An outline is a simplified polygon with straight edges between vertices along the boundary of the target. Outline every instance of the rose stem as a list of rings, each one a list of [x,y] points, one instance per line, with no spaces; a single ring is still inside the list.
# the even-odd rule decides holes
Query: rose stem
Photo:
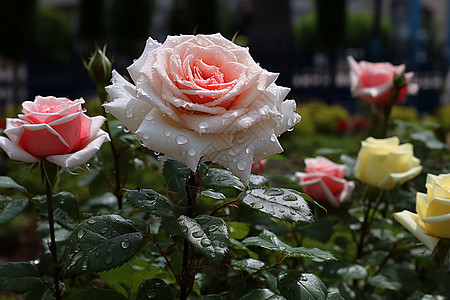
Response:
[[[54,276],[55,286],[54,295],[57,300],[61,300],[61,296],[59,284],[59,275],[60,269],[58,264],[56,244],[55,237],[54,220],[53,211],[53,185],[47,169],[46,169],[44,161],[41,161],[41,174],[45,181],[46,185],[46,189],[48,217],[50,234],[50,242],[49,246],[52,256],[53,261],[56,267],[55,268]],[[55,173],[53,178],[55,178],[59,169],[56,166]]]
[[[199,186],[200,180],[197,172],[190,171],[189,175],[186,181],[185,187],[187,198],[186,215],[190,218],[192,217],[195,210],[196,199],[199,190]],[[183,300],[187,299],[188,294],[188,290],[190,290],[193,283],[193,276],[189,274],[189,242],[184,238],[183,251],[183,256],[181,277],[180,292],[180,299]]]
[[[113,156],[115,181],[116,183],[113,193],[116,197],[118,201],[118,208],[122,210],[122,196],[120,192],[121,187],[119,169],[120,171],[118,157],[116,149],[112,140],[111,139],[110,145]],[[100,100],[101,104],[107,101],[107,94],[105,88],[105,84],[97,84],[97,94]],[[104,109],[102,109],[101,112],[103,116],[106,119],[104,125],[105,125],[105,129],[109,136],[111,137],[109,124],[106,113]]]

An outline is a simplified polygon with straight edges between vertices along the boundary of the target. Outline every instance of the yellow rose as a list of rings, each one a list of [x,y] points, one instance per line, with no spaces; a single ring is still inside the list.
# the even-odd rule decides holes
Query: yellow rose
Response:
[[[377,139],[370,137],[361,142],[362,146],[358,154],[354,172],[355,177],[363,182],[376,187],[380,189],[387,190],[394,188],[396,184],[401,184],[415,177],[423,170],[420,164],[420,160],[413,155],[413,146],[409,143],[400,145],[399,137],[392,137],[384,139]]]
[[[411,232],[431,250],[435,248],[440,238],[450,238],[450,174],[442,174],[438,176],[430,174],[428,174],[426,184],[427,194],[421,193],[417,193],[416,198],[416,207],[417,215],[406,210],[399,213],[394,214],[395,219]]]

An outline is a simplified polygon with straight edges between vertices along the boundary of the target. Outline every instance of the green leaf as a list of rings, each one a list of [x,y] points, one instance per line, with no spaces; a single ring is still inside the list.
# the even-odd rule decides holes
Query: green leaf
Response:
[[[190,173],[190,169],[185,165],[173,159],[168,158],[164,163],[163,174],[170,189],[180,194],[186,194],[185,186],[187,178]]]
[[[0,176],[0,188],[9,188],[17,190],[25,194],[27,193],[27,192],[26,188],[16,183],[12,178],[5,176]]]
[[[21,294],[31,290],[42,283],[41,278],[39,273],[34,266],[29,263],[21,262],[8,262],[0,264],[0,291],[7,290],[16,293]]]
[[[265,265],[262,261],[250,258],[246,259],[237,261],[236,260],[232,261],[231,265],[236,268],[242,269],[246,271],[251,274],[265,267]]]
[[[216,217],[205,215],[200,215],[193,219],[183,215],[178,218],[181,234],[201,253],[209,260],[217,264],[219,264],[228,249],[229,240],[227,227],[225,223],[222,219]]]
[[[162,300],[169,300],[173,298],[170,288],[164,281],[158,278],[151,278],[143,281],[139,288],[137,295],[136,300],[143,300],[147,299]]]
[[[272,291],[268,289],[255,289],[238,299],[241,300],[282,300],[285,299],[281,296],[276,294]]]
[[[231,238],[240,240],[246,237],[250,231],[250,224],[241,222],[236,222],[228,221],[226,223],[228,227],[229,237]]]
[[[71,294],[63,299],[68,300],[76,300],[80,299],[87,300],[96,300],[100,299],[117,300],[124,300],[128,299],[125,296],[118,292],[110,289],[99,289],[92,287],[88,288],[71,293]]]
[[[379,274],[368,279],[368,284],[369,284],[375,287],[397,291],[399,291],[402,287],[400,283],[392,280],[383,275]]]
[[[448,260],[450,253],[450,239],[445,239],[443,238],[439,240],[437,247],[437,251],[441,266],[444,264],[446,260]]]
[[[96,216],[82,222],[72,233],[67,242],[64,264],[65,273],[68,275],[78,274],[86,272],[99,272],[111,269],[119,266],[131,259],[139,248],[143,238],[140,232],[133,226],[131,222],[117,215],[108,215],[104,216]]]
[[[126,192],[124,199],[129,202],[134,206],[154,215],[162,217],[175,217],[174,212],[174,206],[172,202],[167,198],[151,189],[145,189],[141,190],[125,190]]]
[[[83,209],[89,211],[93,211],[98,210],[104,208],[108,209],[113,209],[117,208],[117,198],[114,194],[110,192],[107,192],[100,195],[89,200],[82,208]]]
[[[100,278],[110,287],[118,291],[129,299],[134,299],[138,291],[140,285],[145,279],[157,277],[164,280],[172,283],[176,282],[174,275],[171,271],[151,265],[150,261],[146,259],[140,259],[134,258],[126,264],[121,266],[118,268],[101,273]]]
[[[54,220],[63,227],[69,229],[73,230],[75,227],[75,220],[79,219],[78,207],[78,203],[74,195],[68,192],[64,191],[53,195],[53,202]],[[44,195],[43,195],[32,198],[40,201],[40,215],[43,217],[48,218],[47,201],[47,197]]]
[[[293,222],[312,223],[313,221],[313,216],[311,210],[301,193],[293,190],[280,188],[270,188],[268,189],[259,189],[249,190],[239,195],[239,200],[245,205],[260,212],[265,213],[277,219]]]
[[[0,224],[4,224],[11,220],[21,213],[26,207],[28,204],[28,198],[23,198],[11,199],[10,197],[2,196],[0,194]]]
[[[360,265],[355,264],[346,267],[340,268],[336,272],[342,279],[347,280],[362,279],[366,277],[367,275],[367,271],[364,267]]]
[[[223,193],[212,191],[214,190],[208,189],[206,190],[201,191],[199,196],[200,198],[203,197],[209,198],[217,200],[225,200],[226,198],[226,197]]]
[[[278,287],[282,295],[288,300],[293,299],[303,299],[326,300],[327,298],[327,289],[323,282],[316,275],[309,273],[303,273],[299,271],[295,270],[289,270],[278,275],[277,281]]]
[[[251,174],[249,180],[249,189],[255,189],[264,187],[269,185],[269,179],[266,177],[261,175]]]
[[[245,185],[241,182],[239,178],[229,171],[224,169],[214,168],[209,168],[206,172],[202,178],[201,183],[202,188],[207,189],[220,190],[232,188],[236,189],[240,191],[245,191]]]
[[[282,241],[273,233],[265,229],[259,236],[255,237],[249,237],[243,240],[242,243],[247,246],[257,246],[273,251],[277,251],[288,257],[304,257],[312,259],[313,261],[320,262],[334,260],[336,259],[331,253],[317,248],[293,247],[287,244]]]

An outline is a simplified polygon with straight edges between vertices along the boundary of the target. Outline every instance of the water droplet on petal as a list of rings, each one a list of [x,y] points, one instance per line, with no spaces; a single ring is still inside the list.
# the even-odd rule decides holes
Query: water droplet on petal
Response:
[[[144,137],[142,138],[146,140],[149,139],[149,134],[146,132],[145,132],[142,137]]]
[[[237,165],[237,167],[239,170],[244,171],[247,167],[247,163],[244,161],[239,161]]]
[[[198,126],[199,126],[200,132],[202,132],[202,133],[206,132],[206,129],[209,128],[209,123],[205,122],[200,122]]]
[[[195,238],[199,238],[203,236],[203,232],[201,231],[196,231],[192,233],[192,236]]]
[[[172,133],[168,130],[165,130],[164,135],[167,137],[169,137],[171,134]]]
[[[276,142],[277,140],[276,136],[274,135],[276,134],[272,134],[270,138],[270,139],[272,142]]]
[[[176,137],[176,141],[178,143],[176,144],[183,145],[188,143],[188,139],[184,136],[182,135],[180,135]]]
[[[196,152],[195,148],[190,148],[188,153],[189,153],[190,156],[195,156]]]
[[[145,116],[145,120],[149,121],[153,120],[154,117],[152,115],[148,114]]]
[[[246,154],[250,154],[251,150],[248,146],[245,150]]]
[[[77,236],[80,240],[87,232],[87,231],[83,229],[81,229],[77,232]]]
[[[132,110],[131,108],[127,110],[126,113],[126,118],[132,118],[133,116],[133,108]]]
[[[121,248],[126,249],[131,245],[130,241],[128,239],[124,239],[120,244]]]
[[[211,240],[207,238],[205,238],[201,240],[201,245],[205,247],[207,247],[211,245]]]

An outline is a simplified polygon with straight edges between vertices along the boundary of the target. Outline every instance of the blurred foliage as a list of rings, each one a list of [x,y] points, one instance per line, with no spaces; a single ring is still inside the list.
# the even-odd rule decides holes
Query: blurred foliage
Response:
[[[419,116],[418,112],[416,108],[411,106],[403,106],[397,105],[392,108],[391,114],[391,118],[395,120],[399,120],[406,121],[413,123],[417,123],[419,120]]]
[[[442,128],[443,131],[446,132],[450,132],[450,104],[446,104],[442,105],[436,109],[436,113],[438,122]]]
[[[338,130],[338,122],[349,119],[349,113],[344,107],[338,104],[329,105],[319,101],[311,101],[304,104],[300,103],[298,106],[299,113],[302,117],[302,120],[295,127],[296,132],[307,133],[336,133]]]
[[[315,53],[325,50],[320,41],[318,33],[318,18],[316,13],[312,12],[305,15],[294,24],[294,34],[297,51],[306,57],[310,57]],[[345,21],[345,35],[342,44],[342,48],[362,48],[366,49],[369,45],[371,37],[371,33],[373,32],[372,18],[369,14],[361,13],[347,13]],[[383,45],[388,49],[390,44],[390,39],[392,35],[392,24],[384,19],[381,23],[381,37]]]

